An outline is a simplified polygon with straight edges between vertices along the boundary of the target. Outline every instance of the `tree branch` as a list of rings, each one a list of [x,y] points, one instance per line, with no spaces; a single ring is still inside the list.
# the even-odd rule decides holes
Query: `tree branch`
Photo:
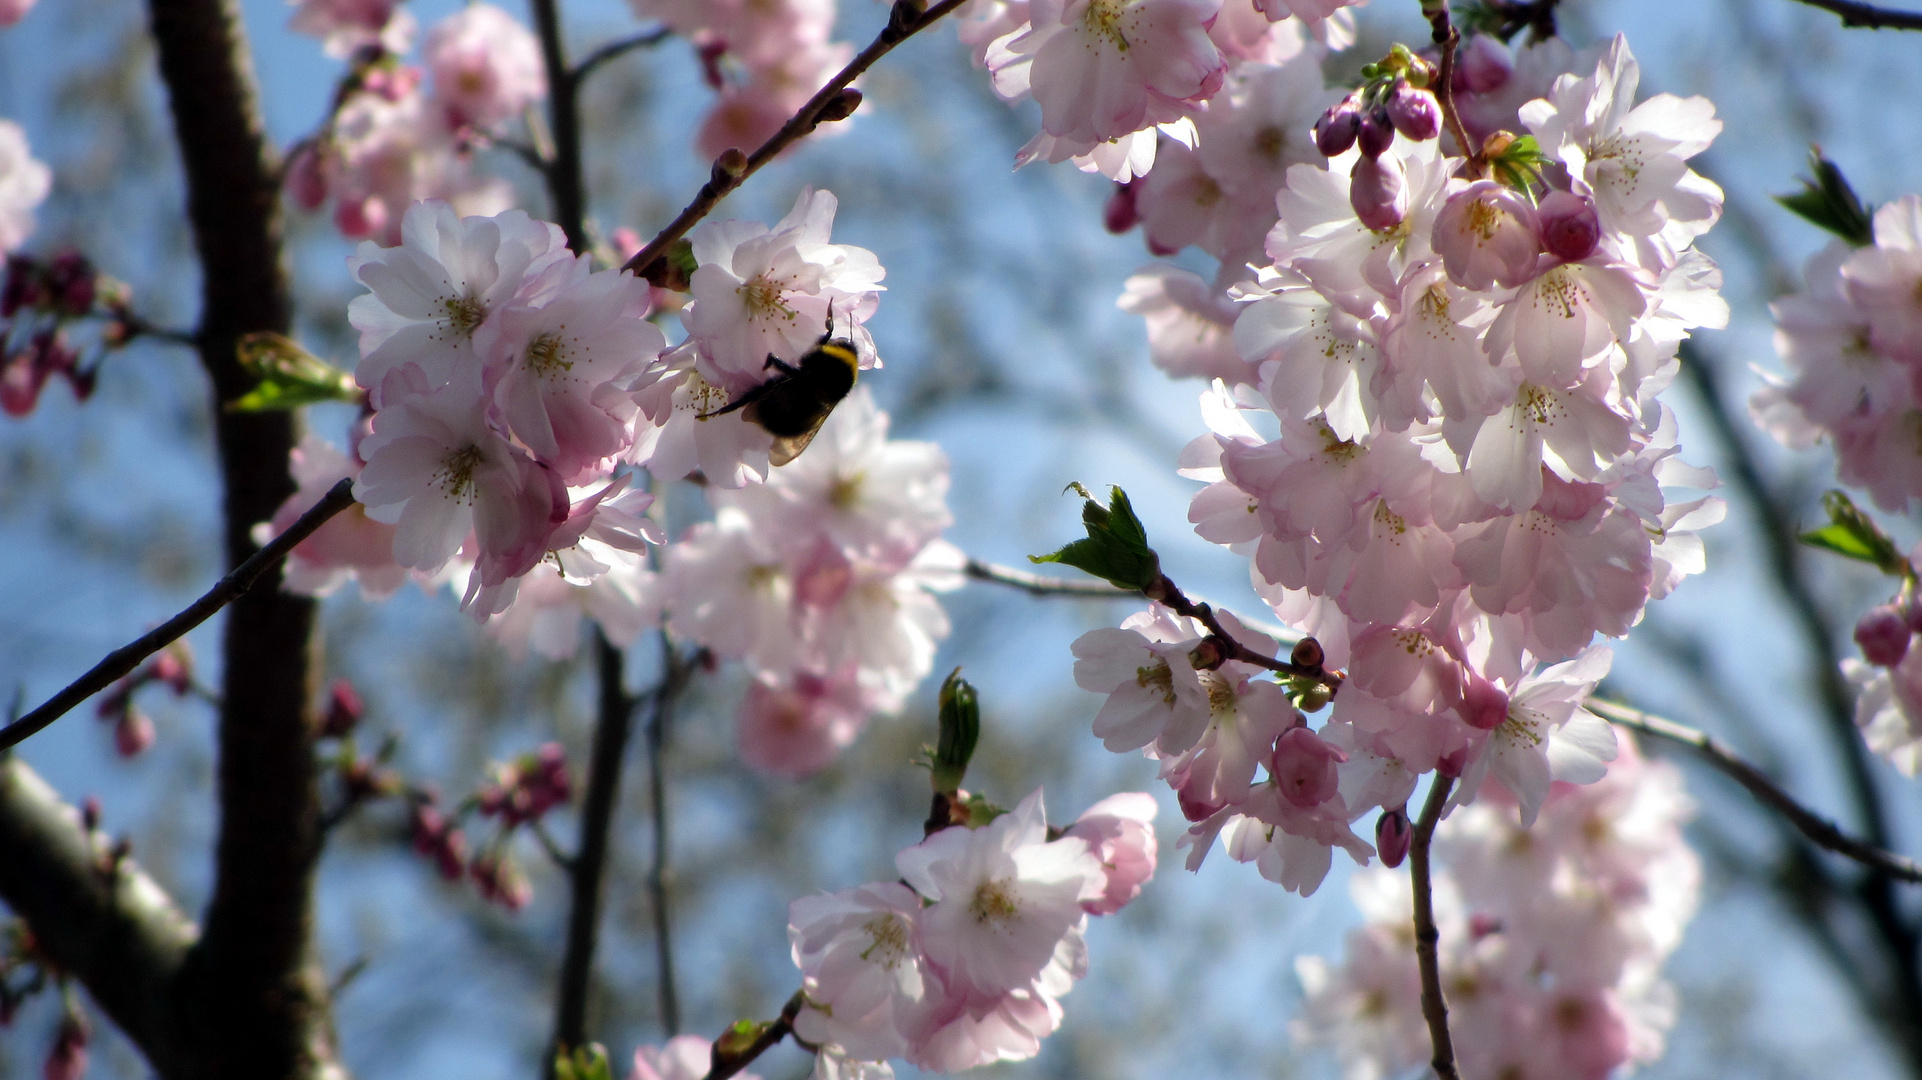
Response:
[[[96,693],[132,672],[141,662],[196,627],[251,588],[265,571],[279,563],[290,551],[332,517],[353,503],[352,479],[343,479],[288,529],[224,577],[192,604],[153,630],[114,651],[43,704],[0,730],[0,750],[7,750],[41,730]]]
[[[1422,0],[1423,15],[1430,22],[1432,42],[1440,48],[1440,60],[1436,80],[1431,88],[1439,103],[1446,126],[1456,141],[1461,154],[1467,159],[1471,178],[1481,176],[1484,161],[1480,146],[1471,142],[1453,101],[1452,80],[1460,37],[1459,31],[1454,27],[1446,0]]]
[[[635,701],[623,686],[623,655],[597,627],[595,636],[599,682],[599,711],[590,758],[588,787],[582,804],[580,835],[568,872],[572,897],[566,943],[559,978],[554,1044],[547,1057],[550,1073],[556,1056],[586,1044],[586,1006],[597,939],[612,817],[617,806],[622,766],[631,730]]]
[[[321,812],[315,754],[317,735],[313,601],[274,589],[248,592],[229,608],[224,626],[218,777],[219,824],[212,895],[201,940],[190,955],[180,1006],[191,1074],[216,1080],[339,1076],[323,973],[314,956],[313,897]],[[211,386],[223,486],[227,566],[240,567],[256,550],[249,533],[295,491],[286,463],[297,436],[295,417],[286,413],[235,413],[220,407],[245,392],[253,381],[238,362],[237,343],[247,332],[289,332],[292,308],[282,256],[279,165],[266,139],[237,0],[149,0],[152,30],[185,175],[188,215],[201,266],[201,316],[196,337]]]
[[[1922,30],[1922,14],[1888,9],[1852,0],[1798,0],[1798,2],[1836,14],[1845,28]]]
[[[655,936],[658,1005],[664,1030],[670,1037],[681,1030],[681,1019],[671,934],[671,904],[668,890],[670,849],[664,758],[672,706],[693,672],[694,664],[680,660],[671,642],[663,632],[664,680],[655,693],[646,733],[650,779],[651,821],[653,858],[648,877]]]
[[[1139,594],[1103,583],[1090,581],[1075,581],[1038,575],[1021,570],[987,563],[969,558],[963,572],[971,579],[1009,586],[1036,596],[1055,596],[1100,599],[1130,598]]]
[[[1781,813],[1814,844],[1901,880],[1922,883],[1922,864],[1851,837],[1828,820],[1803,806],[1759,769],[1740,757],[1732,748],[1704,732],[1613,702],[1591,699],[1586,707],[1616,724],[1689,747],[1718,770],[1731,777],[1766,804]]]
[[[55,965],[82,981],[102,1010],[126,1033],[162,1077],[185,1075],[188,1055],[176,1027],[177,983],[198,931],[153,881],[129,857],[115,857],[104,835],[87,833],[76,813],[29,766],[10,755],[0,755],[0,896],[31,926],[36,947]]]
[[[541,45],[549,92],[549,121],[555,150],[542,171],[552,199],[555,218],[566,236],[569,247],[578,254],[590,250],[585,232],[585,193],[577,100],[578,81],[566,58],[557,0],[530,0]]]
[[[609,42],[599,47],[580,60],[573,69],[572,79],[577,89],[596,68],[635,49],[652,47],[672,36],[671,30],[664,25],[626,38]]]
[[[778,1044],[793,1031],[793,1022],[806,1000],[803,991],[797,991],[786,1003],[778,1019],[767,1025],[748,1046],[737,1052],[729,1053],[722,1050],[722,1040],[716,1040],[713,1058],[709,1071],[702,1080],[725,1080],[736,1075],[769,1049]]]
[[[896,0],[883,31],[788,120],[780,129],[749,156],[738,170],[716,167],[693,201],[667,226],[621,267],[645,278],[655,273],[654,264],[665,259],[668,249],[714,209],[717,204],[755,172],[825,121],[823,114],[853,81],[893,48],[967,1],[943,0],[921,13],[915,0]]]
[[[1438,948],[1439,936],[1433,913],[1430,858],[1433,835],[1455,780],[1437,773],[1434,777],[1424,807],[1413,829],[1409,854],[1413,894],[1416,949],[1421,985],[1421,1009],[1429,1030],[1433,1056],[1432,1066],[1439,1080],[1459,1080],[1447,1019],[1447,1008],[1440,981]]]
[[[1327,671],[1320,662],[1318,648],[1314,664],[1301,664],[1277,659],[1254,651],[1232,636],[1221,623],[1209,603],[1191,601],[1165,573],[1152,588],[1143,591],[1143,595],[1162,604],[1179,615],[1198,619],[1211,633],[1203,642],[1212,642],[1220,651],[1220,661],[1234,660],[1265,668],[1280,674],[1319,682],[1329,687],[1331,695],[1338,691],[1343,680],[1339,673]]]

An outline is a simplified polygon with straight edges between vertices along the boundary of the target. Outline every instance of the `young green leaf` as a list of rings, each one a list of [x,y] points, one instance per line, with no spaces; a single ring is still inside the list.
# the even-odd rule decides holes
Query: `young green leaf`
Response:
[[[1833,161],[1825,158],[1818,147],[1811,147],[1810,163],[1813,179],[1802,179],[1803,190],[1791,194],[1774,196],[1778,203],[1813,224],[1859,247],[1873,245],[1873,208],[1864,205]]]
[[[980,712],[975,689],[959,675],[960,668],[956,668],[943,684],[939,697],[939,727],[937,744],[931,756],[931,781],[936,792],[953,793],[959,789],[978,741],[980,730]]]
[[[226,407],[237,412],[282,411],[325,401],[359,402],[363,394],[350,375],[324,362],[285,336],[268,331],[244,336],[237,347],[237,358],[243,369],[260,380],[256,387]]]
[[[1084,497],[1082,519],[1088,535],[1046,555],[1028,557],[1032,563],[1062,563],[1102,578],[1121,588],[1138,591],[1147,589],[1160,579],[1158,556],[1147,543],[1145,529],[1120,487],[1112,487],[1109,506],[1101,507],[1083,485],[1075,483],[1069,486]]]
[[[1831,490],[1823,496],[1823,505],[1830,518],[1830,524],[1801,534],[1799,538],[1805,544],[1875,565],[1885,573],[1906,578],[1914,576],[1914,569],[1895,543],[1841,491]]]

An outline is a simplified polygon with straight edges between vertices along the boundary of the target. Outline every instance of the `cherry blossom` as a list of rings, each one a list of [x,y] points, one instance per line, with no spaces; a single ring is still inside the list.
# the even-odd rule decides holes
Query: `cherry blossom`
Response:
[[[336,58],[346,58],[363,49],[376,46],[391,54],[403,54],[410,48],[417,25],[416,19],[395,0],[290,0],[296,9],[290,20],[290,29],[322,39],[326,55]]]
[[[658,1047],[642,1045],[635,1049],[627,1080],[703,1080],[710,1072],[712,1061],[712,1042],[706,1038],[698,1035],[677,1035]],[[735,1074],[745,1080],[761,1080],[756,1074],[745,1071]]]
[[[376,599],[393,594],[406,580],[408,571],[394,560],[395,526],[372,520],[358,501],[333,517],[292,550],[285,565],[283,589],[309,596],[326,596],[350,579],[357,582],[363,595]],[[340,480],[360,475],[361,464],[321,438],[310,433],[290,452],[290,472],[299,489],[283,503],[269,522],[256,527],[254,537],[262,545],[288,528]]]
[[[426,64],[433,77],[436,97],[453,127],[492,128],[517,115],[546,94],[546,78],[537,41],[529,31],[505,11],[488,3],[473,3],[436,24],[427,35],[423,49]]]
[[[45,164],[32,157],[23,127],[13,121],[0,118],[0,255],[13,251],[21,246],[34,229],[35,221],[33,211],[46,197],[51,187],[52,173]]]

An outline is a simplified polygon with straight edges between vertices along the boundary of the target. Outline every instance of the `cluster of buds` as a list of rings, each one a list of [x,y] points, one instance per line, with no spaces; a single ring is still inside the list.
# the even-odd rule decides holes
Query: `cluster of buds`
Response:
[[[467,845],[464,832],[435,806],[436,795],[430,788],[414,803],[411,816],[412,845],[416,852],[433,860],[442,878],[448,881],[457,881],[464,876],[467,857]]]
[[[1912,636],[1922,630],[1922,606],[1913,595],[1874,607],[1861,617],[1854,630],[1854,639],[1868,662],[1876,667],[1892,668],[1900,664],[1909,652]]]
[[[552,742],[542,745],[536,753],[523,755],[513,762],[494,765],[491,781],[482,786],[477,796],[479,811],[487,817],[499,817],[504,827],[511,829],[527,822],[537,821],[552,808],[566,803],[571,795],[571,783],[562,748]]]
[[[1360,153],[1351,173],[1350,201],[1360,219],[1372,229],[1390,228],[1402,219],[1406,178],[1397,158],[1383,155],[1392,145],[1397,132],[1414,142],[1437,138],[1443,121],[1440,104],[1429,87],[1437,75],[1437,68],[1398,43],[1387,57],[1362,69],[1363,84],[1325,112],[1313,127],[1316,146],[1324,156],[1335,157],[1357,147]]]
[[[511,913],[524,909],[532,897],[531,885],[504,845],[497,845],[476,856],[469,866],[469,873],[483,899],[499,905]]]
[[[134,672],[120,680],[106,692],[97,707],[97,715],[104,722],[113,723],[115,750],[124,758],[134,758],[152,745],[156,734],[153,721],[133,703],[135,693],[150,683],[164,683],[177,698],[187,696],[193,690],[191,653],[185,643],[177,641]]]
[[[69,344],[61,324],[98,313],[108,320],[100,341],[105,348],[123,344],[133,333],[124,287],[99,276],[85,256],[69,250],[44,261],[25,254],[8,255],[4,283],[0,285],[0,408],[15,417],[31,413],[42,390],[56,373],[65,378],[80,401],[92,395],[98,364],[83,366],[81,353]]]

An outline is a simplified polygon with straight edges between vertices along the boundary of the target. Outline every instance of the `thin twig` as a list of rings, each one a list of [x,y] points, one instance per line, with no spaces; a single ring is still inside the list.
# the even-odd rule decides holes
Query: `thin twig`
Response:
[[[1798,0],[1798,2],[1837,14],[1844,27],[1852,28],[1922,30],[1922,13],[1916,13],[1892,10],[1853,0]]]
[[[1459,1080],[1447,1019],[1447,1009],[1440,980],[1438,947],[1439,935],[1433,912],[1430,864],[1430,851],[1433,835],[1455,780],[1437,773],[1412,834],[1409,855],[1412,879],[1416,949],[1421,985],[1421,1009],[1428,1027],[1433,1055],[1431,1064],[1439,1080]]]
[[[564,872],[572,873],[575,867],[576,859],[565,851],[539,818],[529,822],[529,828],[551,861]]]
[[[1703,732],[1614,702],[1590,698],[1587,708],[1617,724],[1689,747],[1703,757],[1712,766],[1737,781],[1760,800],[1783,815],[1817,846],[1844,856],[1898,879],[1922,884],[1922,864],[1849,836],[1826,818],[1806,808],[1759,769],[1739,756],[1730,746]]]
[[[1164,573],[1150,590],[1143,590],[1143,595],[1166,606],[1177,614],[1197,619],[1211,632],[1203,643],[1211,642],[1220,652],[1220,661],[1234,660],[1251,664],[1288,676],[1320,682],[1329,687],[1332,693],[1338,691],[1343,680],[1339,673],[1329,671],[1319,664],[1307,665],[1285,661],[1256,652],[1232,636],[1221,623],[1209,603],[1192,601]]]
[[[352,479],[343,479],[289,528],[225,576],[195,602],[158,627],[110,653],[92,668],[43,704],[0,730],[0,750],[11,748],[41,730],[85,700],[133,671],[141,662],[201,624],[226,605],[250,589],[264,572],[279,563],[290,551],[332,517],[353,503]]]
[[[653,263],[664,258],[670,246],[683,237],[728,194],[791,145],[811,133],[822,121],[822,114],[856,78],[896,46],[967,1],[944,0],[916,15],[913,0],[898,0],[891,9],[888,22],[877,38],[831,79],[772,136],[750,155],[738,171],[716,167],[696,196],[675,219],[621,267],[646,278]]]
[[[691,677],[697,663],[679,657],[665,632],[661,636],[664,669],[663,682],[654,695],[645,734],[649,766],[653,857],[647,879],[653,916],[655,938],[658,1006],[664,1030],[670,1036],[679,1033],[681,1015],[672,944],[669,887],[670,832],[667,812],[665,754],[673,703]]]
[[[671,30],[664,25],[626,38],[606,43],[588,54],[577,63],[571,75],[577,87],[598,67],[635,49],[652,47],[672,36]]]
[[[804,992],[797,991],[786,1003],[778,1019],[770,1024],[743,1050],[733,1053],[723,1053],[721,1040],[717,1040],[710,1070],[702,1080],[724,1080],[735,1075],[790,1034],[794,1020],[806,1002]]]
[[[1043,576],[1017,569],[984,562],[970,558],[963,569],[966,576],[976,580],[1009,586],[1036,596],[1058,596],[1103,599],[1128,598],[1138,594],[1103,583],[1076,581]]]
[[[547,183],[557,224],[561,226],[570,248],[578,254],[589,250],[585,229],[585,191],[577,98],[577,82],[566,58],[557,0],[530,0],[540,41],[549,90],[549,120],[554,149],[541,171]]]
[[[1443,0],[1423,0],[1423,14],[1430,21],[1432,42],[1440,48],[1440,62],[1436,78],[1431,88],[1441,107],[1443,118],[1461,153],[1468,160],[1470,179],[1482,175],[1484,160],[1480,147],[1472,144],[1453,101],[1452,82],[1457,50],[1460,40],[1459,31],[1453,26],[1449,8]]]
[[[586,1006],[599,927],[606,864],[612,820],[617,805],[622,768],[636,701],[623,687],[623,653],[597,628],[595,634],[599,687],[598,714],[590,757],[588,784],[581,811],[580,837],[570,868],[571,903],[566,943],[559,977],[554,1043],[547,1058],[549,1074],[556,1055],[586,1044]]]

